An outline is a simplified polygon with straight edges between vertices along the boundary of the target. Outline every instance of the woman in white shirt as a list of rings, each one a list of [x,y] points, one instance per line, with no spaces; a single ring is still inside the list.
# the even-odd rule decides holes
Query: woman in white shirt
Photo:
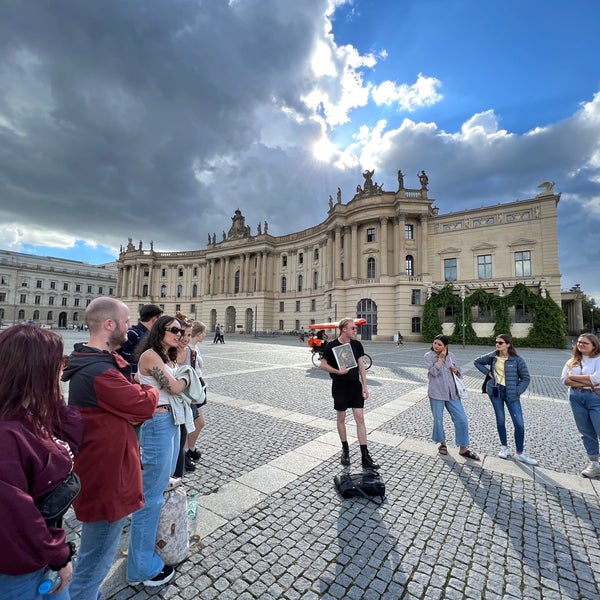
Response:
[[[206,402],[206,389],[202,375],[202,371],[203,361],[199,350],[199,346],[206,336],[206,325],[200,321],[196,321],[192,323],[190,344],[189,345],[191,351],[191,361],[201,381],[204,391],[204,399],[202,404],[192,405],[192,410],[194,414],[194,419],[195,431],[187,435],[186,456],[195,461],[199,460],[201,456],[200,452],[195,446],[200,433],[205,425],[205,419],[201,408]]]
[[[591,463],[581,472],[582,476],[588,478],[600,478],[599,447],[600,421],[600,342],[595,334],[585,333],[580,335],[573,351],[573,357],[564,365],[560,380],[569,388],[569,399],[576,425],[581,435],[584,446]]]

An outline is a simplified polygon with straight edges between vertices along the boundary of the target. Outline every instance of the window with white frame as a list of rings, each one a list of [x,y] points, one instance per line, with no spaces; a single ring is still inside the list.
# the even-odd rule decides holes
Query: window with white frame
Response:
[[[492,255],[478,255],[477,257],[477,261],[478,279],[492,279]]]

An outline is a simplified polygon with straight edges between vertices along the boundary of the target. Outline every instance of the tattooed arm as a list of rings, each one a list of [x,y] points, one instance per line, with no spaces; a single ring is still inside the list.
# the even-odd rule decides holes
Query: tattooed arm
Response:
[[[150,369],[150,373],[156,380],[159,383],[160,387],[166,389],[167,392],[172,393],[171,384],[170,380],[164,372],[158,366],[154,366]]]

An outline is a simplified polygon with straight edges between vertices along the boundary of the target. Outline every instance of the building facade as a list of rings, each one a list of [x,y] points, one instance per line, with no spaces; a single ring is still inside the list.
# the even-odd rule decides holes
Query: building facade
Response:
[[[0,250],[0,325],[7,325],[27,321],[53,328],[72,328],[84,323],[84,310],[92,299],[101,296],[114,296],[117,284],[117,269],[115,263],[97,266],[77,261],[31,255]]]
[[[290,331],[316,323],[332,321],[348,315],[367,318],[361,329],[362,339],[390,339],[398,330],[407,339],[420,340],[423,304],[429,296],[451,282],[458,295],[468,295],[479,288],[504,296],[519,282],[537,293],[548,294],[560,305],[560,275],[558,262],[557,205],[561,196],[553,192],[553,184],[543,184],[543,191],[531,199],[442,214],[428,196],[428,178],[422,171],[419,189],[404,188],[404,178],[399,170],[397,192],[384,191],[372,179],[374,171],[363,172],[364,185],[358,185],[352,198],[344,204],[339,188],[336,201],[330,195],[327,219],[311,228],[281,236],[271,236],[266,222],[253,233],[241,212],[236,209],[229,232],[223,231],[219,242],[215,233],[209,236],[205,250],[163,253],[129,243],[119,254],[117,294],[135,314],[142,303],[157,303],[172,315],[177,309],[206,323],[211,330],[218,323],[224,324],[227,332]]]

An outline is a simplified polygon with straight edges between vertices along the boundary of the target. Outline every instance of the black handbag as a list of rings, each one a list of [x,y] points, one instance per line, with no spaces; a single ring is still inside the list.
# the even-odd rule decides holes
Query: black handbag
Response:
[[[342,473],[334,477],[334,483],[339,493],[343,498],[362,497],[374,500],[377,496],[382,503],[385,496],[385,484],[378,472],[372,471],[367,471],[357,474]]]
[[[71,471],[64,482],[36,503],[36,506],[44,518],[48,526],[55,526],[65,514],[73,501],[79,495],[81,488],[81,484],[78,476],[75,472]]]
[[[489,372],[487,373],[482,385],[482,394],[486,394],[487,392],[486,388],[488,381],[489,381],[493,378],[491,374],[491,372]]]

